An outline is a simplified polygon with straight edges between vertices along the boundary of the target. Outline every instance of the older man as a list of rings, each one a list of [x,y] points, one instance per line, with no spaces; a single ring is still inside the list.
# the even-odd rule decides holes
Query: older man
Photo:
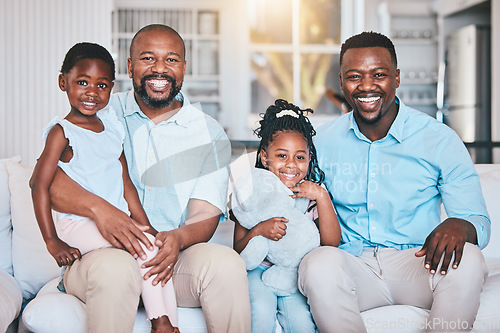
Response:
[[[186,67],[184,42],[176,31],[167,26],[155,24],[144,27],[133,38],[127,63],[129,76],[133,81],[133,90],[114,95],[110,101],[127,133],[124,148],[131,178],[138,191],[139,196],[152,225],[159,231],[155,241],[160,248],[157,256],[146,264],[150,269],[143,278],[154,276],[154,283],[164,283],[172,277],[178,303],[182,307],[202,307],[209,332],[250,332],[250,310],[245,265],[236,252],[222,245],[206,243],[212,236],[226,207],[230,145],[224,131],[217,122],[190,104],[186,96],[180,92]],[[150,244],[129,216],[73,183],[60,171],[51,186],[51,200],[57,210],[92,218],[105,238],[117,248],[124,248],[130,253],[117,249],[102,249],[91,252],[68,268],[63,279],[67,292],[76,296],[86,303],[88,332],[132,332],[140,291],[140,275],[133,257],[144,255],[139,243]]]

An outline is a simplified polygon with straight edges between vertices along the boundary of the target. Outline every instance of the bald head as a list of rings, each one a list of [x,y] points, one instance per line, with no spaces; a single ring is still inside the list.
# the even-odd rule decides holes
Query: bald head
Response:
[[[130,56],[131,58],[134,50],[136,40],[142,36],[143,35],[147,35],[148,32],[163,32],[177,36],[183,45],[184,55],[185,58],[185,46],[184,41],[177,31],[170,27],[162,24],[152,24],[144,27],[139,30],[134,36],[131,42],[130,49]]]

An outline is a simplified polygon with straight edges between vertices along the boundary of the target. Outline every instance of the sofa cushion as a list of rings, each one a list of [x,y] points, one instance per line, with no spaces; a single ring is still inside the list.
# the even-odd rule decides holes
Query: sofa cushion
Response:
[[[361,315],[365,324],[368,333],[387,333],[392,332],[397,333],[401,332],[410,333],[415,333],[422,332],[422,328],[425,327],[425,320],[428,316],[429,311],[418,307],[403,305],[391,305],[376,308],[362,312]]]
[[[12,260],[12,229],[10,209],[10,193],[8,187],[8,173],[5,164],[8,162],[13,162],[17,163],[21,160],[20,156],[6,159],[0,159],[0,255],[0,270],[13,275]]]
[[[74,296],[59,292],[57,289],[59,279],[57,277],[45,285],[39,292],[35,299],[29,302],[23,311],[21,325],[23,329],[30,332],[45,333],[49,333],[78,332],[85,333],[86,329],[85,318],[85,305],[78,299]]]
[[[500,312],[498,307],[500,296],[500,259],[487,259],[486,262],[488,267],[489,273],[480,298],[480,306],[478,310],[473,332],[500,332]]]
[[[58,279],[56,278],[49,282],[41,289],[36,297],[25,308],[22,315],[21,325],[24,331],[43,333],[64,333],[69,332],[80,333],[85,333],[85,305],[74,296],[62,293],[57,289]],[[200,308],[178,308],[178,314],[179,326],[183,333],[206,333],[206,326],[203,314]],[[143,307],[138,311],[134,326],[134,333],[150,333],[150,323],[147,318]]]
[[[52,257],[47,250],[37,223],[34,214],[29,185],[29,180],[32,173],[32,168],[18,163],[10,162],[6,164],[9,175],[9,187],[11,198],[11,214],[13,231],[12,238],[12,259],[14,275],[21,288],[24,299],[30,299],[34,297],[41,287],[54,278],[60,275],[60,269]]]
[[[21,309],[22,301],[22,294],[20,289],[17,283],[13,277],[9,274],[0,270],[0,332],[5,332],[11,323],[19,314]]]

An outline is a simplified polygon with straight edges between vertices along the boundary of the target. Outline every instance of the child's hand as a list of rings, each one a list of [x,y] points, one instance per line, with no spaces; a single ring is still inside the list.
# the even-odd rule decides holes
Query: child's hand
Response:
[[[287,228],[286,224],[288,220],[282,217],[275,217],[259,223],[253,229],[257,234],[265,237],[271,240],[276,241],[280,240],[286,233],[286,228]]]
[[[137,222],[136,220],[132,219],[135,225],[143,232],[145,232],[155,236],[159,233],[158,232],[149,222],[148,225],[144,225]]]
[[[72,264],[76,259],[81,260],[81,254],[79,249],[71,247],[61,240],[57,239],[58,240],[50,240],[45,243],[49,252],[55,259],[59,267],[68,265],[68,266]]]
[[[289,189],[295,193],[291,197],[295,199],[296,198],[304,197],[310,200],[321,200],[324,196],[328,196],[326,189],[317,184],[310,181],[304,181]]]

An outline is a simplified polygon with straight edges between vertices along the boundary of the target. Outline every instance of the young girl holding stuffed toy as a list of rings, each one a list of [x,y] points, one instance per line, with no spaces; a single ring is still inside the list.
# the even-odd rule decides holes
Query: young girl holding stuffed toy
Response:
[[[71,178],[93,193],[101,197],[131,216],[135,222],[141,226],[150,242],[154,245],[157,231],[151,226],[141,204],[135,187],[130,179],[122,147],[125,136],[125,132],[113,109],[103,109],[109,101],[115,75],[114,61],[108,51],[102,46],[92,43],[77,43],[66,53],[59,77],[59,88],[67,94],[71,109],[64,119],[57,117],[45,128],[45,147],[36,165],[30,182],[35,213],[46,247],[59,266],[69,266],[83,255],[93,250],[112,246],[100,233],[94,221],[83,217],[63,213],[55,224],[52,218],[49,193],[49,189],[58,166]],[[177,307],[174,288],[170,279],[164,287],[160,284],[153,285],[151,278],[142,282],[142,298],[148,317],[152,322],[152,332],[165,333],[179,332],[177,325]],[[142,244],[146,256],[137,259],[139,266],[155,257],[159,247],[147,247]],[[141,273],[145,274],[149,270],[141,267]]]
[[[292,198],[306,198],[311,201],[305,214],[314,221],[319,230],[320,236],[320,244],[324,246],[338,246],[340,241],[340,228],[330,196],[325,187],[321,185],[325,174],[318,167],[316,152],[312,139],[316,132],[304,113],[313,111],[309,109],[304,110],[284,100],[278,100],[269,107],[260,122],[260,127],[254,132],[261,140],[257,154],[256,167],[268,170],[273,173],[289,188],[293,191]],[[316,328],[305,297],[299,292],[286,296],[278,296],[262,282],[262,275],[272,264],[265,260],[257,268],[248,272],[252,325],[252,333],[270,333],[275,331],[275,323],[277,318],[284,332],[315,332]],[[259,223],[249,230],[236,221],[234,233],[234,248],[238,253],[242,252],[252,238],[261,235],[273,241],[278,241],[286,236],[287,224],[288,220],[283,217],[278,216]]]

